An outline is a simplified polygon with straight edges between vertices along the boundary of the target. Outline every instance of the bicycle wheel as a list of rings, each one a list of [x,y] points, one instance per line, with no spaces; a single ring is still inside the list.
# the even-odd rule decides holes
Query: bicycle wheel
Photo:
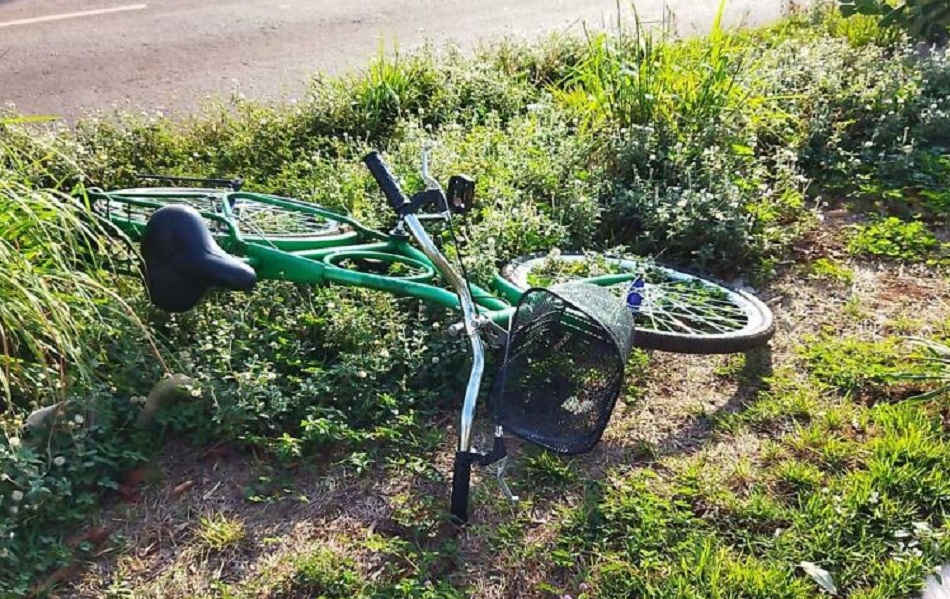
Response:
[[[249,197],[245,195],[225,194],[217,190],[192,188],[158,187],[151,188],[145,187],[90,194],[93,210],[104,216],[145,224],[157,207],[173,204],[188,204],[201,212],[225,216],[224,202],[230,202],[230,211],[239,230],[249,239],[308,239],[341,233],[340,223],[315,213],[305,207],[297,208],[283,198],[268,201],[267,196]],[[221,223],[208,223],[213,232],[222,227]]]
[[[752,295],[695,275],[656,265],[646,259],[634,257],[619,258],[601,254],[554,253],[532,255],[517,259],[505,266],[500,273],[503,278],[522,291],[532,287],[544,287],[572,280],[587,280],[604,285],[615,291],[619,301],[623,301],[633,280],[642,274],[644,278],[640,306],[633,310],[636,322],[635,346],[642,348],[689,354],[717,354],[743,352],[766,343],[774,333],[773,316],[768,307]]]
[[[239,228],[247,235],[270,238],[280,238],[319,237],[338,233],[341,227],[339,222],[314,214],[275,204],[266,203],[246,198],[238,198],[232,205],[232,213],[236,218]]]

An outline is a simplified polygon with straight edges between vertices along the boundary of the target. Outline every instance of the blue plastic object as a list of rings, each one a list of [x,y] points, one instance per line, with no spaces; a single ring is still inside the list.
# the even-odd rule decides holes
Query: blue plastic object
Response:
[[[633,314],[639,313],[643,298],[643,292],[645,285],[644,275],[640,274],[631,283],[626,294],[626,304]]]

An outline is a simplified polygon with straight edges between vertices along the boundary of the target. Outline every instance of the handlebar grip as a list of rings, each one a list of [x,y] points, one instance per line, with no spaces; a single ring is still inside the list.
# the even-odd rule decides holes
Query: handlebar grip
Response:
[[[400,188],[395,178],[378,152],[374,151],[365,156],[363,160],[383,192],[387,199],[390,206],[398,213],[403,216],[409,213],[411,209],[411,204]]]

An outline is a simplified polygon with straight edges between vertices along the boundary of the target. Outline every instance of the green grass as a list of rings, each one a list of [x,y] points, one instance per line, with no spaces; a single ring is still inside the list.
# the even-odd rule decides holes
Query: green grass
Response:
[[[293,573],[286,589],[277,592],[274,597],[310,596],[331,599],[346,599],[357,596],[367,586],[351,560],[329,549],[322,548],[293,559]]]
[[[82,209],[72,198],[50,190],[35,189],[15,179],[0,179],[0,262],[5,266],[0,272],[0,341],[3,351],[0,361],[0,382],[8,413],[36,407],[38,399],[62,399],[68,396],[71,385],[90,384],[94,370],[89,366],[97,357],[94,349],[107,330],[88,330],[91,323],[108,322],[137,329],[144,352],[151,345],[157,351],[147,330],[107,277],[102,276],[102,269],[110,267],[108,255],[115,250],[106,242],[103,230],[83,217]]]
[[[855,284],[860,266],[826,257],[793,266],[792,244],[817,223],[812,207],[829,197],[880,216],[853,229],[845,242],[851,254],[898,263],[941,262],[948,176],[950,68],[944,56],[918,61],[869,19],[844,20],[819,8],[765,31],[729,32],[718,19],[707,37],[685,41],[637,22],[603,34],[485,47],[472,59],[460,53],[381,54],[368,68],[339,78],[317,77],[307,98],[294,106],[267,107],[243,100],[214,105],[184,122],[137,116],[82,120],[75,130],[49,130],[13,118],[0,123],[0,382],[6,407],[0,418],[0,539],[0,595],[24,595],[32,583],[92,548],[68,546],[66,532],[112,498],[122,472],[169,439],[187,438],[200,447],[223,441],[254,452],[263,474],[245,490],[249,500],[273,507],[290,496],[299,467],[341,468],[362,491],[382,494],[388,510],[383,520],[334,546],[295,553],[270,580],[220,582],[210,596],[268,596],[457,597],[484,591],[479,573],[498,568],[511,596],[640,597],[815,597],[821,592],[802,562],[828,570],[842,597],[909,597],[932,566],[950,557],[946,528],[950,452],[940,396],[904,401],[947,383],[944,346],[921,348],[869,333],[878,305]],[[510,257],[550,248],[598,250],[618,245],[719,276],[796,277],[805,294],[819,294],[812,279],[854,288],[831,328],[816,332],[812,320],[779,330],[798,349],[731,358],[714,366],[715,384],[736,393],[731,409],[711,414],[702,402],[677,407],[672,433],[606,442],[620,464],[528,453],[517,467],[524,503],[514,509],[476,492],[489,517],[505,516],[459,536],[446,533],[442,451],[451,444],[445,423],[453,419],[469,363],[464,343],[441,333],[457,316],[415,302],[353,289],[305,289],[272,281],[239,302],[217,293],[191,314],[170,317],[146,306],[139,280],[109,273],[128,257],[72,199],[85,185],[125,186],[137,171],[247,177],[250,187],[320,202],[383,228],[392,218],[359,158],[369,147],[381,147],[408,188],[417,187],[419,151],[430,143],[439,176],[466,171],[478,180],[478,204],[466,235],[470,271],[483,284]],[[166,370],[195,377],[194,395],[161,415],[155,433],[134,431],[135,403]],[[638,353],[621,410],[651,424],[650,407],[680,373],[679,364],[655,369]],[[211,554],[254,550],[253,522],[228,516],[197,522],[196,541]],[[19,428],[32,408],[66,399],[56,427],[33,439]],[[887,317],[888,331],[901,334],[933,325],[923,313],[918,324]],[[674,441],[681,421],[701,422],[685,450]],[[135,585],[117,576],[110,586],[118,597]],[[584,471],[603,468],[607,478],[590,481]],[[373,487],[381,470],[394,488]]]
[[[526,476],[531,483],[540,486],[557,486],[566,484],[575,483],[579,480],[577,470],[571,466],[570,460],[566,460],[550,452],[540,450],[525,455],[520,464],[523,468]]]
[[[647,27],[637,19],[631,31],[625,24],[618,24],[613,34],[589,34],[586,56],[556,89],[558,99],[579,115],[586,126],[593,129],[608,128],[630,130],[640,127],[661,126],[670,127],[673,135],[681,134],[682,130],[698,127],[712,119],[727,118],[741,111],[740,104],[755,104],[742,80],[749,75],[750,48],[739,34],[728,32],[722,27],[722,18],[726,3],[721,1],[710,32],[703,40],[674,44],[669,42],[670,34],[666,26],[658,31]]]
[[[864,439],[849,442],[837,451],[846,458],[847,468],[827,461],[827,452],[800,454],[793,449],[817,443],[826,450],[832,445],[826,428],[816,437],[807,428],[786,434],[785,442],[793,451],[789,458],[772,463],[753,478],[752,488],[737,495],[723,492],[716,480],[726,465],[698,458],[668,481],[646,470],[612,478],[585,506],[572,511],[558,541],[565,554],[578,556],[576,565],[566,558],[562,566],[583,574],[593,589],[593,596],[679,597],[694,594],[698,596],[811,597],[819,593],[818,587],[796,564],[810,561],[829,571],[838,589],[846,596],[904,596],[918,589],[929,564],[945,554],[941,489],[946,485],[944,471],[950,445],[938,418],[906,403],[900,406],[879,406],[862,413],[869,427]]]
[[[213,551],[222,551],[226,549],[238,547],[246,538],[245,526],[241,520],[228,517],[224,514],[218,513],[203,517],[199,521],[199,527],[195,534],[198,539],[203,546]]]
[[[69,553],[61,532],[87,518],[103,489],[115,486],[120,469],[142,459],[143,444],[130,441],[128,393],[142,389],[143,381],[160,376],[165,367],[164,354],[137,310],[142,302],[126,300],[131,294],[140,294],[140,285],[112,274],[125,247],[109,241],[104,228],[87,217],[82,205],[69,195],[37,185],[31,171],[43,167],[43,161],[66,161],[66,156],[41,143],[43,158],[30,157],[21,131],[3,135],[8,125],[0,124],[0,366],[0,496],[4,497],[0,533],[5,542],[0,552],[0,594],[25,591],[30,580],[62,562]],[[43,427],[23,428],[31,411],[53,403],[59,406]],[[115,392],[121,385],[124,397],[120,399]]]
[[[924,223],[917,221],[905,222],[895,217],[888,218],[856,227],[847,247],[852,254],[870,256],[912,262],[928,261],[942,245]]]
[[[854,271],[846,265],[830,258],[823,257],[816,260],[807,266],[806,271],[807,275],[811,277],[843,285],[849,285],[853,282],[854,276]]]
[[[807,422],[819,411],[825,386],[807,378],[790,368],[784,367],[777,370],[763,380],[763,387],[757,393],[754,401],[743,410],[722,415],[718,415],[715,422],[717,427],[732,432],[748,427],[764,432],[780,432],[797,423]]]
[[[893,337],[876,340],[868,340],[852,337],[841,337],[830,331],[819,337],[807,339],[798,351],[805,361],[808,372],[816,379],[843,393],[861,395],[871,394],[876,397],[886,397],[907,392],[896,381],[897,375],[915,369],[919,356],[914,353],[901,338]]]

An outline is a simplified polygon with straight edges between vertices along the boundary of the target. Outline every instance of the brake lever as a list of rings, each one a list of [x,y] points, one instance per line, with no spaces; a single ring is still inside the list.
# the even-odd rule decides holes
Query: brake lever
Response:
[[[442,187],[436,179],[430,175],[429,166],[429,150],[432,145],[428,141],[423,144],[422,151],[422,176],[426,184],[426,191],[442,191]]]

